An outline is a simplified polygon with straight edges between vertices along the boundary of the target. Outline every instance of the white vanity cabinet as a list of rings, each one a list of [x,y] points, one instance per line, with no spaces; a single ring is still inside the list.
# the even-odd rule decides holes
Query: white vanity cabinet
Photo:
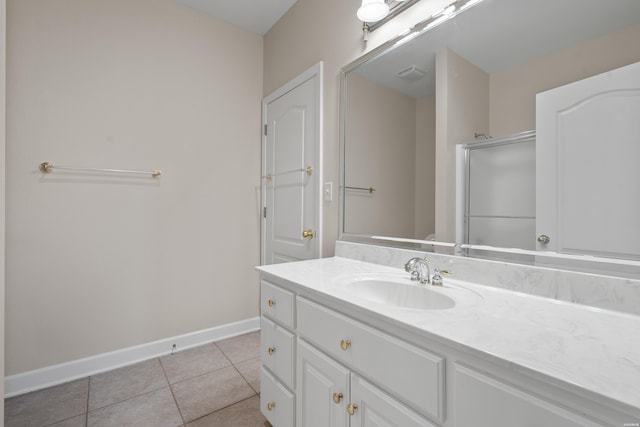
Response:
[[[599,427],[640,423],[640,411],[550,376],[545,376],[504,359],[457,344],[442,336],[425,337],[418,328],[414,331],[366,308],[342,301],[321,290],[317,291],[276,276],[265,276],[261,282],[261,410],[274,427],[394,427],[494,427],[498,426],[547,427]]]

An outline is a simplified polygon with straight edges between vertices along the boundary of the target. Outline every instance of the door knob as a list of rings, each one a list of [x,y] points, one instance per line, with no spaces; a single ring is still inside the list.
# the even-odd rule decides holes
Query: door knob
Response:
[[[538,235],[537,241],[542,244],[547,244],[551,241],[550,240],[549,236],[543,234],[539,236]]]
[[[309,230],[304,230],[302,233],[302,237],[305,238],[313,238],[314,236],[314,231],[311,229],[307,229]]]
[[[339,404],[341,401],[343,397],[343,394],[341,393],[334,393],[333,395],[333,399],[334,403]]]

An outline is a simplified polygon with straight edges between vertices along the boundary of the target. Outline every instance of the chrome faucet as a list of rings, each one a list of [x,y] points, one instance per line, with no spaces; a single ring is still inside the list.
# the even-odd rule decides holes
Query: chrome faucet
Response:
[[[426,258],[414,257],[409,260],[405,265],[405,271],[411,273],[411,281],[418,281],[423,284],[431,283],[431,278],[430,269]]]

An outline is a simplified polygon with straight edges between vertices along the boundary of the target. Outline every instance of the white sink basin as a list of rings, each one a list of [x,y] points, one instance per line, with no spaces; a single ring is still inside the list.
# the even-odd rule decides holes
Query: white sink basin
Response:
[[[412,309],[429,310],[440,310],[453,308],[456,304],[454,299],[438,291],[430,285],[423,285],[412,282],[407,279],[405,281],[382,278],[362,278],[344,282],[340,288],[341,293],[346,294],[351,297],[389,306]]]
[[[377,308],[386,308],[430,311],[469,307],[482,302],[484,298],[470,287],[468,283],[446,277],[444,281],[444,286],[434,286],[411,281],[407,273],[366,273],[357,273],[340,275],[333,280],[331,291],[335,296],[357,303]]]

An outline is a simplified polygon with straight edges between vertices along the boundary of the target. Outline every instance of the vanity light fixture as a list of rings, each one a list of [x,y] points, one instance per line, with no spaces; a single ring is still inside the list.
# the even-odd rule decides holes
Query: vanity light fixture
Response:
[[[483,1],[484,0],[455,0],[449,5],[438,12],[434,13],[430,18],[406,30],[396,38],[396,40],[392,42],[394,47],[404,44],[419,35],[437,26],[458,14],[466,9]],[[365,41],[367,40],[368,32],[373,31],[372,26],[369,26],[365,21],[364,25]],[[375,24],[380,26],[380,22]],[[415,0],[407,0],[410,1],[417,1]]]
[[[357,12],[357,16],[361,21],[366,22],[376,22],[384,18],[389,12],[389,5],[383,0],[362,0],[361,5]]]

